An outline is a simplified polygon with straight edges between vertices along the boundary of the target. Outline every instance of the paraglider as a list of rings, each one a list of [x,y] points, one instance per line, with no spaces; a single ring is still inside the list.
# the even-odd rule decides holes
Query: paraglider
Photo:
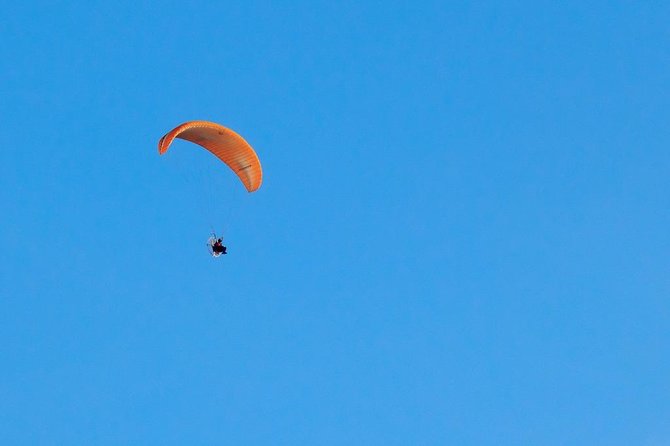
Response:
[[[241,180],[248,192],[255,192],[262,184],[262,170],[259,158],[253,149],[240,135],[229,129],[213,122],[203,121],[190,121],[176,127],[161,138],[158,145],[159,154],[163,155],[168,149],[176,137],[199,145],[213,154],[227,165]]]
[[[214,155],[236,174],[248,192],[256,192],[262,184],[262,170],[259,158],[253,148],[237,133],[221,125],[207,121],[189,121],[176,127],[163,136],[158,143],[159,155],[165,154],[173,141],[177,138],[189,141],[199,145]],[[213,257],[218,257],[222,254],[227,254],[227,249],[222,243],[222,238],[212,234],[207,243],[208,249]]]
[[[227,247],[222,244],[222,238],[218,237],[215,233],[212,233],[212,236],[208,239],[207,244],[208,249],[210,253],[213,257],[218,257],[222,254],[227,254]]]

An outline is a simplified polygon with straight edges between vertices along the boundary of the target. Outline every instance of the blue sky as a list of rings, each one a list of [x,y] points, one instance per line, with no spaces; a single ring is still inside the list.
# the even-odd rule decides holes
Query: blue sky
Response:
[[[6,7],[0,34],[0,111],[3,123],[0,157],[0,442],[4,444],[321,445],[669,445],[670,441],[669,199],[670,7],[667,2],[506,1],[502,2],[150,2],[121,0],[114,2],[16,2]],[[249,195],[235,177],[197,146],[178,140],[164,158],[157,155],[157,139],[176,125],[192,119],[214,120],[239,132],[256,148],[264,168],[264,185]],[[203,246],[212,227],[224,232],[230,255],[214,261]]]

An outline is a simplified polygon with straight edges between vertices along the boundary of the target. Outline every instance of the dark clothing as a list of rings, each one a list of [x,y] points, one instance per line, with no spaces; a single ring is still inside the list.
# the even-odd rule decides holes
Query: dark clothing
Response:
[[[212,247],[212,251],[215,253],[222,254],[226,254],[227,248],[220,243],[221,242],[216,242]]]

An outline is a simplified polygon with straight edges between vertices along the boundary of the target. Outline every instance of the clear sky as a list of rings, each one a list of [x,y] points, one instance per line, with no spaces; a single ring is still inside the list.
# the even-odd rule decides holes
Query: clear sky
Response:
[[[0,244],[0,443],[8,445],[670,445],[670,136],[670,4],[666,1],[315,1],[262,2],[24,1],[4,5],[0,30]],[[177,124],[196,119],[216,121],[239,132],[256,148],[264,168],[264,185],[249,195],[231,172],[198,146],[177,140],[165,157],[158,157],[157,140]],[[213,260],[203,246],[212,228],[224,232],[229,255]]]

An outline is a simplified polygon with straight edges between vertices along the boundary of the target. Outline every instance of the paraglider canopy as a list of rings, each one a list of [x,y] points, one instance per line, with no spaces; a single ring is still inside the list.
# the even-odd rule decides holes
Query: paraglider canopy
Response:
[[[164,154],[175,138],[187,140],[199,145],[213,154],[233,170],[244,185],[248,192],[255,192],[262,184],[262,168],[258,157],[253,149],[240,135],[229,129],[213,122],[203,121],[190,121],[176,127],[161,138],[158,145],[159,154]]]

